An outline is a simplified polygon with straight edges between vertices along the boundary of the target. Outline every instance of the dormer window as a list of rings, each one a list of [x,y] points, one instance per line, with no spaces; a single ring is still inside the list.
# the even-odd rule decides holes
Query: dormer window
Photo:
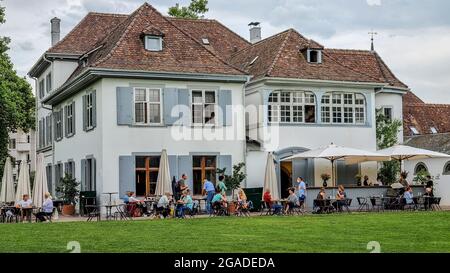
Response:
[[[430,129],[433,135],[434,134],[438,134],[438,129],[437,131],[436,127],[431,127]]]
[[[415,135],[419,135],[419,132],[416,127],[412,127],[411,125],[410,129],[414,136]]]
[[[202,43],[205,45],[209,45],[210,43],[208,38],[202,38]]]
[[[310,63],[318,64],[322,63],[322,52],[321,50],[309,49],[307,51],[307,61]]]
[[[162,37],[158,36],[154,36],[149,35],[145,36],[145,49],[151,51],[162,51]]]

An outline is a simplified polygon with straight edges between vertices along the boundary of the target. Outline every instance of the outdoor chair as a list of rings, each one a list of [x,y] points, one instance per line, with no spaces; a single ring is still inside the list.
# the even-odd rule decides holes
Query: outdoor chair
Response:
[[[372,207],[372,211],[378,211],[376,212],[384,211],[384,206],[383,199],[379,197],[374,197],[370,198],[370,199]]]
[[[326,213],[330,213],[334,212],[334,208],[331,203],[331,200],[327,199],[323,200],[319,200],[315,199],[313,203],[313,209],[315,213],[319,214]]]
[[[432,204],[432,208],[436,210],[440,211],[443,209],[440,207],[441,197],[436,197],[434,198],[433,199]]]
[[[188,217],[193,218],[199,213],[199,201],[194,201],[193,204],[193,208],[188,210],[186,214],[185,212],[184,218],[186,218],[186,216],[190,216]]]
[[[47,221],[52,222],[52,219],[55,212],[56,208],[54,207],[51,214],[45,214],[44,217]],[[35,220],[37,223],[39,219],[36,216]],[[41,208],[37,211],[40,212],[42,211],[42,208]]]
[[[402,210],[412,211],[416,209],[416,204],[414,202],[411,204],[407,204],[406,199],[404,198],[400,198],[400,206]]]
[[[415,209],[418,210],[425,210],[425,202],[424,197],[420,196],[418,197],[417,198],[415,204]]]
[[[367,211],[365,212],[369,211],[369,205],[367,199],[368,198],[362,197],[357,197],[357,201],[359,206],[357,211],[360,212]]]
[[[235,215],[239,217],[240,216],[249,217],[250,215],[250,211],[252,204],[252,202],[250,201],[248,202],[247,202],[245,206],[240,205],[242,204],[237,203],[235,214]]]
[[[101,220],[101,216],[100,207],[99,207],[95,205],[90,205],[85,207],[89,208],[88,211],[87,217],[88,215],[87,222],[91,222],[93,219],[97,219],[97,221],[99,221]]]
[[[271,205],[267,202],[262,202],[261,205],[261,214],[260,216],[266,215],[265,216],[273,215],[273,211]]]
[[[212,212],[213,212],[211,216],[226,216],[228,214],[226,209],[223,205],[218,202],[212,204]]]

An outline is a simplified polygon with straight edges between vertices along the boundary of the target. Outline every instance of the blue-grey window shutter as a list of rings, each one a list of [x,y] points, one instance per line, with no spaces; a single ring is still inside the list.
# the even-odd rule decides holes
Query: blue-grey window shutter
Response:
[[[133,88],[131,87],[117,87],[116,91],[117,105],[117,124],[120,125],[132,125],[133,123]]]
[[[135,160],[134,156],[120,156],[119,159],[119,196],[123,196],[127,191],[131,191],[135,192],[136,190],[135,171]]]
[[[84,95],[82,97],[82,103],[83,125],[83,131],[87,131],[87,111],[86,113],[87,109],[87,97],[88,96]]]
[[[82,159],[81,162],[81,191],[85,191],[86,189],[86,159]]]
[[[178,112],[176,116],[172,116],[172,112],[174,108],[178,111],[178,92],[176,88],[164,88],[163,91],[163,101],[164,121],[165,125],[172,125],[179,119],[180,115]]]
[[[193,171],[192,156],[178,156],[178,176],[177,180],[180,179],[181,179],[182,174],[186,174],[188,177],[188,185],[191,190],[193,189]]]
[[[182,125],[187,126],[191,125],[191,114],[190,105],[191,105],[190,101],[190,97],[189,90],[187,89],[178,89],[178,103],[182,108],[179,110],[181,111],[180,116]]]
[[[176,155],[169,155],[168,157],[170,173],[171,179],[175,176],[177,179],[178,173],[178,159]]]
[[[219,116],[219,125],[226,126],[231,126],[232,124],[232,91],[230,90],[219,90],[218,98],[219,102],[219,107],[221,108],[222,112],[222,116]]]
[[[232,156],[230,155],[220,155],[218,159],[219,163],[219,168],[221,169],[226,168],[225,174],[228,175],[232,175],[233,170],[232,167]]]
[[[73,135],[75,135],[76,131],[76,120],[75,122],[76,118],[75,106],[75,102],[72,102],[72,125]]]
[[[92,115],[93,115],[92,120],[93,124],[91,125],[95,128],[97,124],[97,110],[96,95],[96,91],[95,89],[92,93],[92,104],[93,108]]]
[[[92,167],[91,165],[92,173],[91,181],[92,183],[92,188],[89,190],[94,191],[97,189],[96,178],[97,171],[96,160],[97,159],[93,158],[91,160]]]

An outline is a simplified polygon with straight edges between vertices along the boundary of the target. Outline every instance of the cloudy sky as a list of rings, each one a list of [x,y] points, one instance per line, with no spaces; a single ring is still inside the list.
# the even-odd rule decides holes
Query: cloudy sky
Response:
[[[377,33],[375,44],[376,49],[397,76],[425,101],[436,103],[450,103],[450,15],[450,1],[445,0],[267,0],[209,0],[209,11],[205,17],[217,19],[244,37],[249,37],[247,23],[254,21],[262,22],[263,38],[292,27],[330,48],[370,49],[369,30],[374,29]],[[144,2],[143,0],[0,0],[0,5],[6,6],[7,23],[0,27],[0,36],[9,36],[12,40],[10,55],[18,72],[23,76],[50,44],[50,19],[55,16],[62,18],[62,36],[71,30],[89,11],[123,13],[130,13]],[[187,4],[190,0],[150,0],[148,1],[164,14],[174,3]]]

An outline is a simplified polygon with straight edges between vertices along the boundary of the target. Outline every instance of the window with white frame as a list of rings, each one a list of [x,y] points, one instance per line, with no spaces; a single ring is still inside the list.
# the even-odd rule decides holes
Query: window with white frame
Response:
[[[73,125],[74,125],[73,118],[74,120],[73,111],[74,104],[72,103],[71,103],[66,106],[67,111],[66,114],[66,120],[67,132],[67,136],[71,136],[74,134],[74,130]]]
[[[153,36],[149,35],[145,37],[145,49],[151,51],[162,51],[162,37],[158,36]]]
[[[275,91],[269,96],[268,107],[268,120],[272,123],[316,123],[316,101],[315,96],[312,92],[296,91]]]
[[[86,116],[87,114],[86,121],[86,125],[87,129],[92,129],[94,126],[94,101],[93,94],[92,92],[86,95]]]
[[[383,114],[387,122],[392,122],[393,118],[393,112],[392,107],[383,107]]]
[[[346,124],[365,124],[366,120],[366,105],[364,96],[361,94],[335,92],[331,93],[328,93],[323,96],[321,102],[321,123]]]
[[[192,111],[192,123],[195,125],[215,125],[216,123],[217,104],[216,91],[214,90],[192,90],[191,113]]]
[[[60,140],[63,138],[63,125],[62,114],[62,110],[57,110],[59,111],[55,111],[53,117],[54,115],[55,121],[55,134],[56,132],[55,140],[59,141]]]
[[[162,115],[161,98],[161,89],[153,88],[134,88],[134,102],[135,110],[134,108],[135,118],[135,124],[161,124],[162,119]]]
[[[49,93],[52,89],[52,74],[50,73],[48,73],[46,77],[46,92]]]
[[[42,99],[45,95],[45,80],[43,79],[39,81],[39,88],[38,92],[39,94],[39,98]]]

